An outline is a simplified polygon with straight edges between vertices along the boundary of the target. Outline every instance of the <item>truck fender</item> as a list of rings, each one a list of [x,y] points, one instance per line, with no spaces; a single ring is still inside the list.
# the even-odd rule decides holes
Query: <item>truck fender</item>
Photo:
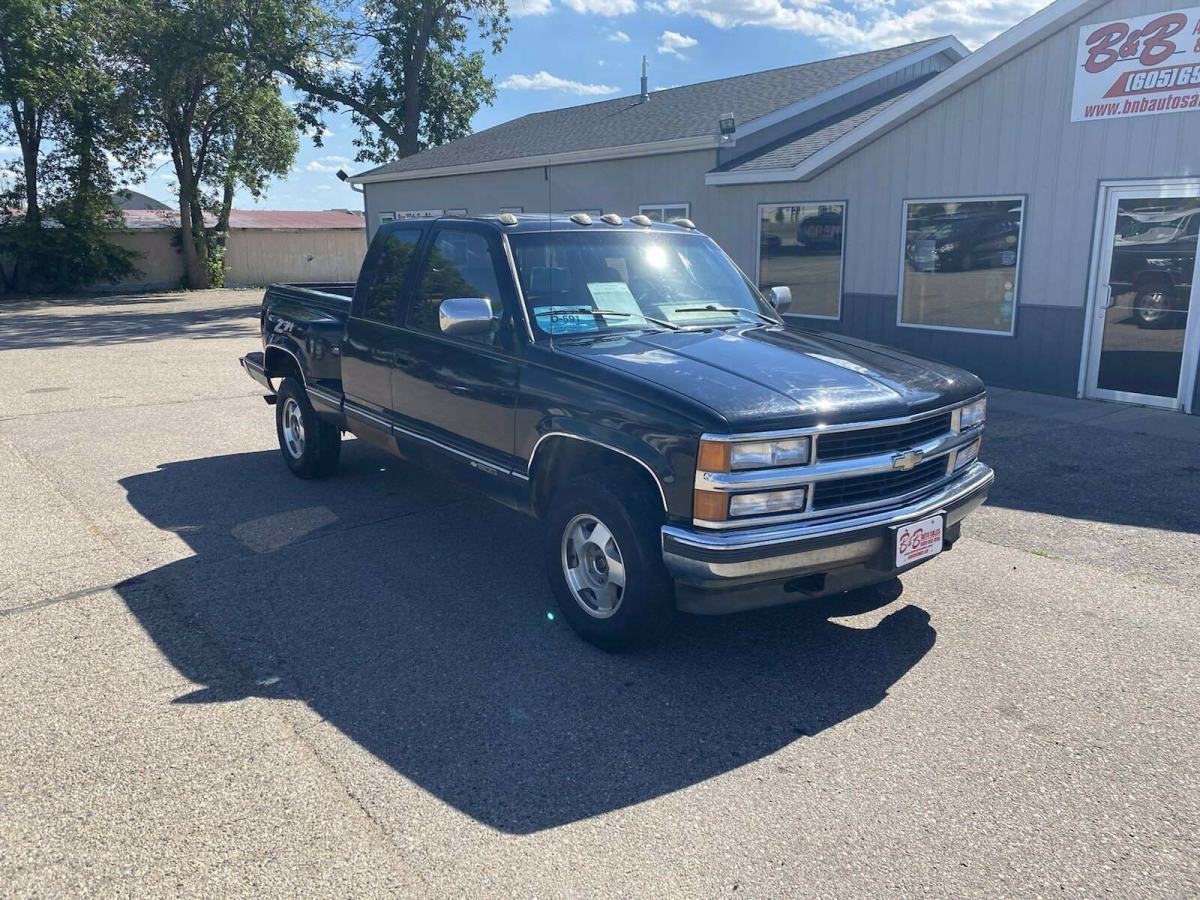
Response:
[[[586,442],[607,449],[631,460],[646,470],[655,482],[664,512],[670,513],[666,489],[674,480],[674,475],[665,458],[648,443],[614,430],[578,422],[567,422],[551,420],[544,423],[539,429],[539,436],[530,454],[526,473],[533,483],[540,452],[553,437]]]

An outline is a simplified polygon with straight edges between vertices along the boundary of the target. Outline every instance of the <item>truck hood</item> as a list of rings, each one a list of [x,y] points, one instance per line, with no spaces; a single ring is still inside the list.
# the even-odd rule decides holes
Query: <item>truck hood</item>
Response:
[[[969,399],[984,390],[980,379],[956,367],[924,360],[874,344],[771,326],[746,325],[730,329],[617,335],[555,342],[555,349],[606,367],[613,368],[704,404],[725,418],[732,430],[754,431],[836,424],[905,416]]]

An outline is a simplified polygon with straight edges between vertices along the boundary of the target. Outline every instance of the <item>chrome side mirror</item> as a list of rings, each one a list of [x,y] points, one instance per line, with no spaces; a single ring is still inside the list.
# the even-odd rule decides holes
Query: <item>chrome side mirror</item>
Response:
[[[786,286],[771,287],[768,293],[767,299],[770,304],[777,312],[782,314],[787,311],[790,307],[792,300],[790,287]]]
[[[438,317],[441,331],[448,335],[467,336],[485,333],[491,329],[494,319],[491,301],[485,298],[450,298],[442,301],[439,307]]]

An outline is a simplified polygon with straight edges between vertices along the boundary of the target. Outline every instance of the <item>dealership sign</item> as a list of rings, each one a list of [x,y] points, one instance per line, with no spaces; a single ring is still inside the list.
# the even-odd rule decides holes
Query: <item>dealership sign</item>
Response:
[[[1200,111],[1200,11],[1200,7],[1083,26],[1080,30],[1072,105],[1072,121],[1091,121],[1185,111]]]

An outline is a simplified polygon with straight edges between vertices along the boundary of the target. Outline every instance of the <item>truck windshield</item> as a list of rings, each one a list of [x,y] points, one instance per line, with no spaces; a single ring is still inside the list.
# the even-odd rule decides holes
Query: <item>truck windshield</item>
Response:
[[[701,326],[729,325],[747,321],[779,323],[777,315],[710,239],[694,233],[570,231],[515,234],[510,237],[518,275],[531,320],[540,332],[548,335],[579,334],[625,330],[665,330]]]

